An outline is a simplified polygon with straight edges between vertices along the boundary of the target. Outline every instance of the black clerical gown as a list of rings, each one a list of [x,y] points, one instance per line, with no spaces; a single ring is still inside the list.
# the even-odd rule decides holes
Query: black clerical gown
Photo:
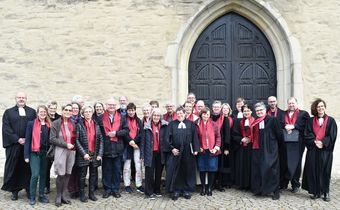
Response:
[[[303,176],[302,183],[302,188],[306,190],[311,194],[317,195],[321,195],[321,193],[329,193],[329,189],[331,174],[333,155],[334,146],[336,141],[337,133],[337,126],[335,120],[331,117],[328,116],[328,121],[326,125],[326,133],[324,138],[322,141],[323,145],[324,145],[322,149],[317,148],[314,142],[315,138],[315,135],[313,131],[313,121],[314,117],[309,119],[306,126],[305,135],[305,144],[307,148],[307,151]]]
[[[194,191],[196,183],[196,157],[191,153],[198,152],[200,147],[198,137],[196,126],[194,123],[188,120],[184,120],[183,122],[186,128],[179,128],[180,121],[176,120],[169,123],[167,133],[167,148],[164,150],[168,152],[168,158],[166,164],[166,188],[168,192],[174,192],[175,190],[188,191]],[[175,157],[171,151],[174,148],[178,149],[181,154]]]
[[[245,146],[244,147],[241,141],[243,137],[241,133],[240,126],[241,121],[237,121],[239,122],[233,126],[232,133],[232,139],[234,143],[233,153],[234,157],[234,164],[233,168],[234,184],[240,189],[250,189],[251,169],[251,163],[252,145],[253,144],[249,143]],[[248,127],[250,126],[246,126],[244,127],[246,131],[251,128]]]
[[[30,168],[29,164],[24,162],[24,146],[19,144],[18,141],[19,138],[25,138],[26,127],[28,121],[32,121],[36,118],[36,114],[35,110],[27,106],[24,107],[27,116],[19,116],[18,106],[15,106],[6,110],[3,116],[3,125],[2,129],[3,145],[6,151],[6,160],[5,165],[3,185],[1,189],[4,190],[13,192],[14,191],[18,191],[25,188],[28,188],[30,179]]]
[[[282,140],[282,132],[280,128],[279,121],[275,118],[268,116],[264,117],[264,129],[259,129],[259,149],[254,149],[254,147],[252,151],[251,170],[251,189],[254,194],[265,195],[274,192],[279,189],[279,172],[280,168],[279,164],[278,147],[278,142]]]

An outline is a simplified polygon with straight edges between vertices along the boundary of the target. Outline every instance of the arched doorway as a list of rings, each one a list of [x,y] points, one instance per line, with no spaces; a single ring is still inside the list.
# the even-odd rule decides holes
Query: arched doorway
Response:
[[[276,95],[277,82],[275,57],[271,46],[267,39],[257,26],[247,19],[236,13],[230,12],[218,18],[205,28],[199,36],[194,45],[190,54],[188,78],[188,86],[189,92],[194,92],[197,99],[204,100],[209,107],[215,99],[230,103],[233,106],[238,97],[244,97],[248,103],[252,104],[258,101],[265,101],[269,95]]]

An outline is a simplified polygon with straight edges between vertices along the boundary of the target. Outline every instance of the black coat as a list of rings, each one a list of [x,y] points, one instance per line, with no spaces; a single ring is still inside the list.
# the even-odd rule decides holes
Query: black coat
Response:
[[[18,191],[24,188],[28,187],[30,179],[30,169],[29,164],[24,162],[24,146],[18,143],[19,138],[25,138],[27,123],[28,121],[32,121],[36,118],[36,114],[35,110],[27,106],[24,107],[26,113],[25,117],[19,116],[18,106],[15,106],[6,110],[3,115],[2,135],[3,141],[3,146],[6,150],[6,158],[4,176],[2,190],[11,191]]]
[[[88,161],[84,159],[84,155],[89,154],[88,141],[88,139],[86,129],[84,123],[85,119],[83,119],[82,123],[78,123],[77,126],[77,130],[76,147],[77,151],[76,156],[76,165],[80,167],[87,166],[91,163]],[[101,165],[101,161],[96,160],[97,156],[103,157],[103,138],[101,133],[100,128],[96,122],[94,120],[95,126],[95,133],[96,131],[95,138],[95,150],[91,161],[93,161],[95,167],[97,167]]]
[[[328,117],[328,121],[326,127],[326,133],[324,138],[322,141],[323,145],[324,145],[322,149],[317,148],[314,142],[315,140],[315,135],[313,131],[313,117],[308,120],[305,131],[305,144],[307,148],[307,151],[305,164],[302,182],[302,188],[306,190],[311,194],[319,195],[322,193],[329,193],[329,188],[331,176],[332,163],[333,159],[333,151],[337,136],[337,126],[335,121],[332,117]]]
[[[102,117],[104,115],[100,115],[98,119],[98,123],[103,137],[104,145],[104,151],[103,156],[105,157],[109,157],[114,158],[122,155],[124,151],[124,144],[125,138],[128,134],[129,133],[129,129],[125,117],[121,117],[120,120],[120,125],[119,129],[116,133],[116,137],[118,138],[118,141],[114,142],[115,141],[110,141],[110,137],[105,134]]]
[[[144,159],[144,164],[147,168],[152,166],[153,150],[154,141],[151,124],[151,119],[144,127],[144,138],[142,142],[141,143],[141,148],[140,155],[141,159]],[[160,136],[160,146],[161,164],[165,164],[166,159],[164,150],[168,146],[164,145],[166,144],[166,140],[167,128],[168,122],[167,122],[163,120],[161,121]]]
[[[129,142],[133,140],[139,147],[140,147],[142,140],[143,142],[144,134],[144,128],[142,124],[142,121],[136,116],[135,115],[138,127],[137,130],[137,134],[135,138],[133,139],[130,136],[128,132],[127,136],[124,138],[126,138],[125,153],[124,152],[125,159],[131,159],[133,157],[133,153],[134,149],[129,144]],[[125,117],[128,119],[129,117],[130,116]]]

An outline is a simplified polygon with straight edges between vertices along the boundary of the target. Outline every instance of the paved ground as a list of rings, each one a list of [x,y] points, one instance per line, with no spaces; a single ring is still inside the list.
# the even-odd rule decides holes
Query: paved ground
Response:
[[[72,200],[72,205],[64,205],[58,209],[128,209],[214,209],[286,209],[340,209],[340,180],[332,180],[331,189],[331,202],[324,202],[321,198],[315,201],[310,199],[308,194],[304,191],[294,194],[289,191],[285,191],[282,193],[279,201],[274,201],[269,197],[254,197],[251,193],[232,189],[227,189],[226,192],[214,192],[212,197],[201,197],[198,193],[194,193],[190,201],[181,197],[178,201],[173,201],[167,196],[153,200],[146,199],[143,195],[136,192],[130,194],[122,193],[122,197],[118,199],[111,197],[107,199],[101,198],[102,189],[99,189],[96,194],[99,200],[95,202],[91,201],[87,203],[82,203],[78,200]],[[55,185],[53,185],[52,191],[49,195],[50,199],[50,204],[42,204],[38,203],[32,208],[28,203],[25,192],[20,192],[18,201],[10,201],[10,193],[2,191],[0,191],[0,209],[57,209],[54,205],[55,191]],[[2,184],[2,178],[0,181]]]

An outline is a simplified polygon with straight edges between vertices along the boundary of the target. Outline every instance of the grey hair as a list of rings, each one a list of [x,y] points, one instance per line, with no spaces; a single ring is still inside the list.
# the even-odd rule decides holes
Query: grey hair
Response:
[[[82,116],[84,112],[86,109],[91,109],[92,111],[93,112],[94,112],[94,108],[93,107],[89,105],[84,105],[86,106],[82,107],[81,112]]]
[[[151,115],[150,116],[151,120],[153,116],[155,113],[161,114],[159,115],[162,115],[161,110],[158,108],[154,108],[152,111]]]
[[[218,100],[215,100],[212,105],[217,104],[221,105],[222,107],[222,102]]]
[[[262,102],[257,102],[254,106],[254,110],[259,107],[261,107],[265,109],[266,109],[266,104],[265,106],[264,102],[260,101]]]

